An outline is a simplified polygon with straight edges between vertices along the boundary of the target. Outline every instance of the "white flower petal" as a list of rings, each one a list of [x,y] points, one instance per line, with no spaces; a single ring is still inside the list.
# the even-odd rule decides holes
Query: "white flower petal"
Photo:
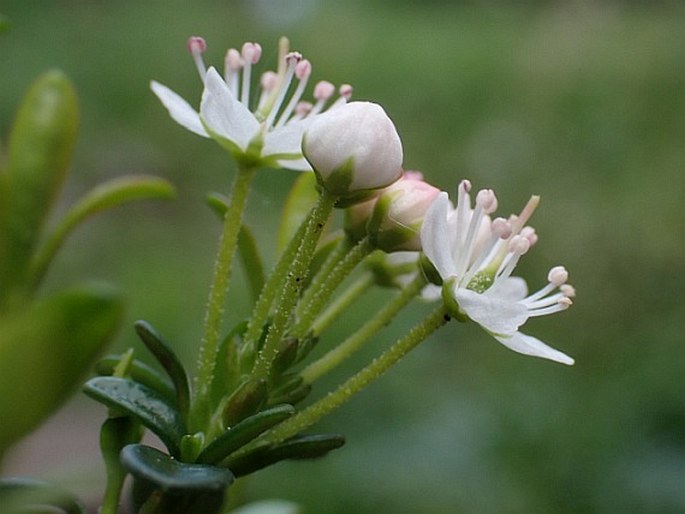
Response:
[[[265,157],[276,155],[293,155],[302,156],[302,140],[306,124],[302,123],[292,123],[268,132],[264,138],[264,143],[262,151],[262,155]]]
[[[528,288],[525,280],[519,277],[510,277],[498,281],[485,293],[489,295],[494,294],[504,299],[511,301],[519,301],[524,299],[528,294]]]
[[[517,332],[510,336],[494,336],[500,343],[512,350],[522,354],[543,358],[558,362],[563,364],[570,365],[574,365],[574,359],[563,353],[547,345],[538,339],[520,332]]]
[[[464,288],[459,288],[455,293],[455,298],[460,307],[467,315],[471,319],[479,324],[490,333],[502,335],[510,335],[517,331],[520,326],[525,323],[528,318],[528,311],[527,307],[517,302],[511,301],[493,294],[480,294]]]
[[[432,203],[425,214],[420,234],[422,249],[424,253],[435,267],[442,278],[446,279],[456,273],[456,267],[451,254],[449,229],[447,220],[448,212],[450,205],[447,193],[441,192]]]
[[[281,168],[296,171],[302,171],[304,172],[313,170],[307,160],[302,157],[297,159],[292,160],[288,159],[280,159],[276,161],[280,169]]]
[[[210,130],[216,135],[230,141],[244,151],[247,149],[249,142],[260,132],[260,124],[252,113],[241,103],[236,99],[218,72],[213,67],[208,70],[205,79],[205,87],[202,97],[200,112],[202,119]]]
[[[209,137],[200,120],[198,112],[193,109],[188,102],[167,87],[155,81],[151,81],[150,85],[151,89],[167,109],[171,117],[178,123],[192,132],[204,137]]]

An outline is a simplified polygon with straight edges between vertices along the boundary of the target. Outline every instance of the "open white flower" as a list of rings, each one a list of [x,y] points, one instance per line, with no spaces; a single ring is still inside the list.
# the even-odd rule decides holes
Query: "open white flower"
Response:
[[[168,110],[173,119],[188,130],[204,137],[210,137],[229,150],[236,160],[254,166],[310,171],[312,166],[302,157],[301,144],[304,131],[324,108],[335,92],[335,88],[330,82],[320,81],[314,88],[315,103],[300,101],[311,73],[311,64],[298,53],[288,51],[288,41],[285,37],[280,40],[278,72],[266,71],[260,79],[261,94],[257,100],[251,94],[251,81],[252,67],[261,57],[261,46],[256,43],[245,43],[241,50],[229,49],[226,55],[224,76],[220,75],[214,67],[206,69],[202,56],[207,46],[202,38],[192,36],[187,43],[204,85],[199,113],[186,101],[167,87],[155,81],[151,81],[151,88]],[[340,97],[331,103],[329,109],[345,103],[351,97],[352,87],[344,84],[339,90]],[[294,79],[298,83],[288,100],[288,92]]]
[[[456,210],[450,203],[447,193],[441,192],[426,213],[421,231],[421,240],[424,253],[434,266],[443,280],[442,296],[454,316],[467,317],[476,322],[501,343],[516,352],[548,359],[570,365],[574,363],[572,358],[548,346],[537,338],[521,333],[519,329],[529,318],[559,312],[569,307],[575,294],[573,287],[567,284],[568,273],[561,265],[551,269],[548,276],[548,284],[536,292],[529,295],[525,280],[511,275],[519,259],[538,240],[533,228],[524,226],[539,203],[539,197],[533,196],[520,214],[506,220],[502,218],[491,219],[489,215],[496,211],[497,201],[493,190],[482,190],[476,195],[475,208],[471,208],[470,184],[466,179],[459,184]]]

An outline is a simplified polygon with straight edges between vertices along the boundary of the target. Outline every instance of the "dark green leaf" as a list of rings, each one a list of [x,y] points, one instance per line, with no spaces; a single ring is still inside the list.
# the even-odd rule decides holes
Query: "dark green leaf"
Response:
[[[176,402],[176,393],[173,385],[167,377],[162,375],[156,370],[141,361],[133,359],[130,364],[127,375],[135,381],[151,388],[161,394],[164,398],[170,402]],[[115,368],[121,359],[122,355],[107,355],[98,361],[95,366],[96,373],[100,375],[111,376]]]
[[[190,404],[190,388],[187,375],[183,366],[169,345],[164,341],[159,333],[147,322],[140,320],[135,323],[135,330],[148,349],[156,358],[168,374],[174,385],[176,392],[177,407],[183,418],[187,419],[188,412]]]
[[[262,433],[293,415],[296,409],[291,405],[287,404],[282,404],[267,409],[245,419],[233,427],[228,429],[201,452],[197,459],[198,463],[215,464],[220,463],[223,459],[242,446],[246,444]]]
[[[244,476],[286,459],[309,459],[321,457],[333,450],[342,447],[345,442],[344,436],[336,434],[318,434],[314,435],[300,435],[288,440],[281,444],[273,447],[259,447],[254,451],[244,456],[234,460],[228,459],[225,464],[233,471],[236,477]]]
[[[167,513],[188,512],[208,514],[212,512],[217,512],[223,503],[226,490],[233,482],[235,478],[232,472],[228,469],[205,465],[183,463],[151,447],[136,444],[125,447],[121,453],[121,460],[124,467],[135,477],[136,495],[140,503],[154,491],[159,491],[162,497],[157,500],[157,511]]]
[[[238,346],[240,337],[244,334],[247,329],[248,323],[246,320],[237,324],[222,341],[219,347],[217,354],[216,366],[212,384],[211,399],[214,406],[218,405],[228,392],[233,390],[238,385],[239,379]]]
[[[179,412],[154,390],[148,387],[128,379],[113,377],[96,377],[89,380],[84,386],[84,392],[88,395],[111,408],[115,408],[135,418],[143,425],[156,434],[167,447],[170,453],[175,456],[179,456],[180,440],[186,432]]]

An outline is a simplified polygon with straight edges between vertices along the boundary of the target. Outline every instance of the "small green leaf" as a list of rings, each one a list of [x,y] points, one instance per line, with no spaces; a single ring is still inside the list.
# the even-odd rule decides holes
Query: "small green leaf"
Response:
[[[173,382],[176,393],[176,401],[178,409],[184,420],[187,419],[188,412],[190,404],[190,388],[187,375],[183,366],[169,345],[164,341],[159,333],[147,322],[139,320],[134,325],[136,331],[139,336],[148,349],[155,357],[165,370]]]
[[[239,379],[238,348],[239,338],[243,336],[247,329],[248,323],[246,319],[233,327],[226,337],[222,340],[217,353],[216,366],[211,389],[211,397],[212,405],[217,406],[228,392],[233,390],[238,385]]]
[[[203,450],[197,458],[197,463],[214,464],[218,464],[229,455],[262,433],[293,415],[296,410],[292,405],[286,404],[282,404],[267,409],[245,419],[233,427],[228,429]]]
[[[73,289],[54,296],[33,305],[22,313],[0,317],[0,421],[0,452],[20,436],[32,429],[55,409],[76,387],[103,347],[113,335],[123,316],[123,305],[118,293],[107,287],[91,285]]]
[[[303,435],[297,436],[273,447],[259,447],[253,452],[234,460],[229,458],[225,463],[234,473],[236,477],[244,476],[286,459],[311,459],[321,457],[333,450],[342,447],[345,442],[344,436],[336,434],[317,434],[313,435]]]
[[[128,379],[113,377],[95,377],[86,382],[83,388],[84,392],[89,396],[111,408],[115,408],[133,417],[158,436],[167,447],[170,453],[175,456],[179,455],[181,439],[186,432],[179,412],[154,390]]]
[[[298,228],[305,219],[313,205],[315,205],[319,197],[316,187],[317,181],[314,173],[302,173],[298,177],[289,193],[284,207],[278,232],[277,245],[277,249],[280,254],[286,247]]]
[[[4,222],[0,229],[0,298],[16,290],[20,295],[26,286],[29,264],[48,213],[65,179],[76,138],[78,119],[78,106],[76,94],[72,84],[63,72],[54,70],[44,74],[35,81],[22,101],[12,128],[8,148],[4,201],[1,207],[6,210],[0,217]]]
[[[189,512],[206,514],[218,511],[223,503],[226,490],[233,482],[235,478],[231,470],[207,465],[183,463],[153,448],[135,443],[124,448],[121,453],[122,464],[135,478],[138,500],[140,502],[157,490],[162,498],[157,499],[157,512]]]
[[[143,384],[159,393],[168,401],[172,403],[176,401],[176,393],[173,385],[170,380],[163,376],[156,370],[141,361],[133,359],[130,364],[128,371],[128,376],[136,382]],[[115,368],[121,359],[122,355],[107,355],[99,360],[95,366],[95,370],[98,375],[108,376],[112,376]]]
[[[247,417],[260,410],[267,400],[268,392],[268,385],[266,379],[250,378],[244,382],[227,398],[222,411],[222,419],[225,427],[233,426]]]
[[[3,514],[23,514],[44,512],[49,513],[63,512],[65,514],[87,514],[86,510],[74,496],[51,484],[38,480],[23,478],[0,479],[0,502]]]
[[[30,275],[34,287],[39,284],[54,256],[66,239],[76,227],[88,218],[105,210],[119,206],[125,203],[142,199],[149,199],[153,198],[166,199],[173,197],[175,193],[173,186],[165,180],[156,177],[142,176],[125,176],[113,179],[97,186],[70,209],[49,235],[32,260]]]

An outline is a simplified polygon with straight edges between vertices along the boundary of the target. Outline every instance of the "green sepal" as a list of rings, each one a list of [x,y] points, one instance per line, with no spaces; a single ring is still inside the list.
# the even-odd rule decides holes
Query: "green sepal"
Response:
[[[152,389],[129,379],[114,377],[95,377],[86,382],[83,388],[85,394],[111,408],[117,409],[122,412],[135,418],[144,426],[156,434],[166,446],[170,453],[176,457],[180,454],[180,440],[186,433],[180,413],[158,393]]]
[[[443,282],[441,293],[444,305],[450,315],[459,321],[464,322],[469,320],[468,316],[462,311],[454,296],[454,290],[456,285],[457,279],[456,277],[451,277]]]
[[[203,450],[197,458],[197,463],[212,464],[218,464],[229,455],[264,432],[293,415],[296,411],[292,405],[286,404],[280,404],[264,410],[245,419],[231,428],[228,429]]]
[[[285,249],[291,239],[297,231],[298,227],[303,223],[312,207],[316,204],[319,196],[316,187],[316,176],[312,173],[301,173],[295,181],[286,199],[281,218],[277,236],[277,250],[279,254]]]
[[[99,285],[92,285],[71,289],[31,305],[29,309],[16,314],[0,317],[0,421],[0,454],[14,441],[35,427],[58,407],[77,386],[104,346],[110,341],[123,317],[123,304],[119,294],[111,288]]]
[[[301,338],[299,342],[297,355],[295,359],[294,364],[298,363],[305,359],[314,348],[315,348],[319,341],[319,337],[310,331],[302,338]]]
[[[233,472],[236,477],[244,476],[286,459],[294,459],[298,460],[319,458],[333,450],[342,447],[345,443],[344,436],[337,434],[318,434],[314,435],[300,435],[290,439],[278,445],[270,447],[259,447],[254,451],[234,460],[228,459],[225,463]]]
[[[130,362],[127,372],[127,377],[152,389],[161,394],[168,402],[172,403],[176,401],[176,392],[172,383],[167,377],[161,375],[157,370],[138,360],[135,359]],[[112,376],[116,367],[121,359],[122,355],[106,355],[95,364],[95,370],[98,375],[108,376]]]
[[[284,403],[288,403],[294,405],[305,399],[311,392],[312,388],[311,384],[305,384],[303,378],[298,375],[287,378],[283,377],[282,384],[272,392],[269,398],[269,405],[274,405]]]
[[[25,478],[0,479],[0,502],[3,514],[44,514],[60,512],[66,514],[87,514],[85,507],[71,494],[47,482]]]
[[[75,204],[69,210],[47,237],[46,241],[38,250],[31,263],[30,276],[34,287],[39,284],[54,256],[66,239],[76,227],[90,217],[101,212],[136,200],[153,198],[166,199],[173,197],[175,193],[173,186],[168,182],[160,178],[140,175],[142,176],[126,176],[115,178],[97,186],[88,193]]]
[[[181,362],[171,348],[169,344],[165,342],[161,335],[147,322],[143,320],[139,320],[134,323],[135,331],[145,345],[158,361],[167,373],[173,384],[176,392],[176,406],[183,419],[187,420],[188,413],[190,405],[190,386],[186,372]]]
[[[138,510],[146,502],[154,504],[153,512],[194,514],[209,514],[219,512],[224,501],[226,490],[235,481],[235,476],[229,469],[206,465],[181,462],[152,447],[138,444],[125,446],[120,455],[122,464],[134,477],[134,505]]]
[[[230,427],[235,425],[247,417],[257,412],[263,407],[266,402],[268,394],[268,385],[266,379],[254,378],[249,378],[238,387],[226,400],[222,410],[222,420],[225,427]]]
[[[180,445],[181,455],[180,460],[184,462],[195,462],[205,443],[205,436],[203,432],[198,432],[194,434],[187,434],[182,437]]]
[[[277,354],[272,363],[271,367],[270,376],[273,381],[277,380],[279,376],[286,372],[295,361],[297,357],[298,353],[299,342],[297,338],[293,337],[285,337],[280,341]]]
[[[0,233],[0,299],[13,291],[20,292],[27,286],[26,281],[32,254],[40,237],[44,222],[64,182],[76,139],[78,120],[78,103],[74,87],[63,72],[54,70],[44,74],[34,82],[23,99],[12,127],[8,148],[4,188],[6,188],[2,205]]]

